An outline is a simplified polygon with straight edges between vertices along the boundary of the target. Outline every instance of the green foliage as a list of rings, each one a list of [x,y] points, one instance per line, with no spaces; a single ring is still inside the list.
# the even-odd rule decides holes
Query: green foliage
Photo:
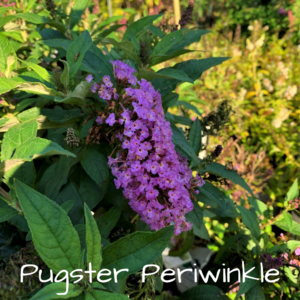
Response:
[[[134,22],[134,14],[128,22],[126,31],[122,34],[121,15],[108,18],[97,11],[102,4],[96,5],[90,1],[63,1],[59,4],[47,0],[47,4],[24,1],[15,7],[0,8],[1,21],[0,48],[1,137],[0,236],[0,297],[9,295],[15,299],[131,299],[146,300],[150,297],[160,299],[166,295],[161,281],[154,274],[141,283],[141,269],[148,264],[162,265],[162,254],[166,247],[170,249],[169,255],[184,257],[202,238],[210,249],[219,252],[210,262],[214,269],[224,264],[228,267],[240,267],[243,260],[247,269],[260,264],[264,253],[278,258],[284,253],[289,256],[280,270],[281,286],[270,285],[249,280],[240,284],[237,298],[244,293],[247,299],[264,299],[266,295],[276,296],[281,293],[290,297],[296,295],[299,266],[290,264],[295,260],[300,263],[295,251],[299,247],[300,225],[293,218],[299,192],[297,178],[282,202],[283,210],[274,214],[272,206],[257,199],[250,186],[235,170],[216,161],[220,154],[220,149],[211,153],[208,144],[217,140],[230,119],[228,134],[241,134],[244,144],[248,137],[243,126],[251,128],[253,137],[249,149],[259,140],[278,161],[283,153],[290,164],[287,168],[293,172],[299,167],[293,154],[299,149],[293,129],[283,129],[275,133],[270,130],[271,117],[266,114],[266,122],[259,122],[265,131],[257,131],[258,118],[253,120],[244,114],[258,104],[257,112],[265,113],[266,105],[276,98],[275,112],[283,105],[295,108],[297,99],[289,105],[280,98],[294,91],[285,87],[273,93],[263,88],[264,79],[271,74],[268,65],[274,61],[265,57],[262,45],[265,36],[247,42],[247,57],[240,68],[235,63],[236,55],[228,62],[223,53],[200,59],[198,54],[188,48],[201,40],[209,31],[194,27],[165,32],[158,25],[164,15],[149,15]],[[107,74],[117,87],[116,92],[122,94],[122,87],[115,77],[111,61],[119,59],[135,68],[138,79],[147,79],[161,95],[166,119],[170,121],[175,149],[186,158],[196,180],[204,178],[205,182],[198,185],[196,194],[190,194],[194,207],[186,216],[193,228],[174,237],[174,225],[155,231],[150,229],[141,216],[135,215],[127,200],[116,187],[108,163],[108,157],[119,151],[114,134],[100,128],[95,120],[103,113],[113,111],[116,101],[107,102],[91,92],[91,84],[85,79],[90,73],[97,83]],[[7,285],[2,289],[1,282],[16,282],[14,275],[20,269],[9,270],[9,258],[32,240],[37,259],[43,260],[42,271],[48,276],[51,269],[56,275],[63,269],[69,272],[79,269],[84,276],[78,284],[71,276],[49,284],[30,284],[26,288],[7,293]],[[242,110],[243,125],[239,126],[227,100],[216,109],[208,112],[208,106],[200,107],[210,89],[229,97],[236,69],[243,75],[240,79],[241,86],[247,89]],[[231,281],[227,287],[221,279],[214,283],[201,284],[183,293],[181,299],[229,299]],[[118,274],[118,282],[96,283],[97,272],[104,269],[109,271],[129,269]],[[239,184],[246,196],[234,203],[226,184]],[[287,137],[289,149],[269,143],[270,132],[279,138]],[[276,226],[295,239],[283,243],[272,231],[272,226]],[[288,41],[270,52],[279,51],[287,60]],[[93,266],[92,283],[88,275],[89,264]],[[296,121],[298,110],[286,117]],[[64,292],[70,279],[68,295],[56,295]],[[24,263],[35,262],[32,255]],[[285,185],[290,184],[291,176],[286,178]],[[105,277],[111,280],[115,275],[111,273]],[[280,128],[276,119],[273,127]],[[10,281],[4,280],[7,271]],[[296,53],[291,55],[296,62]]]

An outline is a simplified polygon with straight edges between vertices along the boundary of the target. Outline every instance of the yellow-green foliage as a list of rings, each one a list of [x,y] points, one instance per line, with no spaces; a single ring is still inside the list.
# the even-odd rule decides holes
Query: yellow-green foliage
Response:
[[[269,36],[267,27],[263,28],[258,21],[248,27],[252,34],[249,38],[232,41],[229,37],[215,34],[207,34],[198,45],[197,49],[205,52],[190,53],[189,57],[230,56],[230,60],[216,67],[206,71],[193,89],[197,96],[211,107],[215,107],[219,102],[225,99],[229,100],[235,112],[232,116],[232,121],[229,125],[228,136],[234,135],[241,138],[241,142],[246,146],[247,150],[257,151],[264,148],[275,168],[273,179],[269,183],[273,200],[285,192],[296,174],[300,172],[300,127],[299,123],[300,115],[300,45],[294,45],[290,39],[291,36],[289,32],[280,40],[277,35]],[[182,93],[186,94],[187,90]]]

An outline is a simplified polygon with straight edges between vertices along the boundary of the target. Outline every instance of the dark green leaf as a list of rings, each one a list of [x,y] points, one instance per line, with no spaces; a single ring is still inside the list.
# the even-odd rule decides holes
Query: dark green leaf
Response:
[[[115,206],[114,205],[111,209],[100,216],[97,221],[97,224],[102,237],[107,239],[112,229],[114,228],[118,221],[121,215],[121,209]]]
[[[17,180],[15,186],[19,202],[26,218],[32,235],[33,242],[37,251],[48,267],[56,273],[63,269],[70,272],[76,268],[81,254],[79,237],[65,211],[53,201],[49,199],[45,196],[32,189]]]
[[[170,226],[161,229],[155,232],[136,232],[118,240],[115,242],[107,246],[103,251],[103,261],[102,268],[107,268],[111,270],[115,268],[118,270],[126,268],[130,272],[123,272],[119,274],[118,279],[121,279],[140,270],[144,266],[153,262],[163,251],[167,246],[174,231],[174,226]]]
[[[238,208],[242,217],[242,221],[245,226],[251,231],[252,236],[256,238],[258,241],[260,234],[260,230],[259,223],[257,219],[257,216],[251,211],[242,206],[238,206]]]
[[[190,143],[194,150],[196,154],[197,155],[198,155],[201,149],[202,143],[202,133],[201,124],[198,118],[196,118],[192,125],[189,133],[189,137]]]

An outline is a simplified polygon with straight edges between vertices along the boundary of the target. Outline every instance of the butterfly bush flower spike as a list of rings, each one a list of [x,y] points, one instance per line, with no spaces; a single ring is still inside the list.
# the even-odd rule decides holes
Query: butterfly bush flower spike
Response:
[[[120,61],[111,61],[114,67],[115,80],[118,88],[121,87],[123,91],[121,96],[117,95],[108,76],[103,76],[103,83],[99,83],[100,88],[96,91],[102,99],[105,92],[109,94],[108,98],[118,100],[108,104],[112,112],[108,113],[105,123],[116,128],[114,138],[118,140],[120,146],[115,158],[109,157],[108,163],[111,168],[116,188],[122,188],[124,196],[128,199],[132,209],[140,215],[141,220],[148,224],[152,230],[157,230],[171,224],[175,225],[175,234],[179,235],[182,231],[189,231],[193,225],[185,220],[185,215],[193,209],[193,204],[191,199],[195,197],[195,188],[203,186],[204,182],[203,178],[199,176],[193,177],[192,171],[188,166],[188,161],[176,151],[172,139],[172,131],[169,122],[165,120],[160,93],[153,88],[152,84],[144,79],[138,81],[134,75],[135,69]],[[96,121],[100,124],[99,116]]]

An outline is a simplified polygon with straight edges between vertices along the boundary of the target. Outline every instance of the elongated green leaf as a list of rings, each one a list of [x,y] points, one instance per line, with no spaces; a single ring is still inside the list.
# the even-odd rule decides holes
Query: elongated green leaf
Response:
[[[157,75],[165,75],[165,78],[173,78],[178,80],[181,82],[186,82],[193,83],[194,81],[188,77],[186,73],[180,70],[175,69],[171,68],[167,68],[163,69],[158,72],[157,71]],[[150,80],[152,80],[151,78]]]
[[[169,54],[159,55],[152,56],[150,60],[149,58],[149,64],[150,66],[154,66],[155,65],[179,56],[184,54],[194,52],[194,50],[188,50],[182,49],[180,50],[176,50],[173,52]]]
[[[173,68],[178,69],[186,73],[188,77],[195,81],[201,77],[202,73],[212,67],[222,63],[228,59],[227,57],[216,57],[214,58],[210,58],[202,59],[198,60],[194,59],[176,64]],[[165,95],[173,91],[180,82],[179,80],[171,79],[156,79],[152,81],[152,83],[155,89],[159,90],[162,95]]]
[[[265,300],[265,296],[261,286],[260,283],[257,283],[246,293],[245,298],[247,300]]]
[[[225,197],[223,193],[211,183],[206,181],[204,185],[202,186],[198,195],[196,195],[198,201],[204,203],[213,207],[219,207],[226,211],[227,207],[225,200]]]
[[[56,96],[55,101],[59,103],[70,104],[74,105],[85,106],[86,104],[86,98],[89,93],[90,93],[90,89],[91,85],[85,81],[81,81],[76,87],[75,90],[68,95],[68,96],[64,98],[60,97],[57,97]]]
[[[200,38],[204,35],[210,32],[211,31],[200,29],[194,28],[190,30],[189,30],[178,43],[177,43],[166,53],[170,54],[175,52],[173,51],[177,51],[183,49],[183,48],[188,46],[195,42],[199,42]]]
[[[99,290],[91,290],[85,293],[85,300],[126,300],[130,299],[126,296],[121,294],[114,293],[111,293]]]
[[[37,138],[32,138],[21,145],[17,148],[15,154],[13,155],[13,159],[20,159],[28,161],[30,161],[38,157],[56,155],[65,155],[75,157],[75,155],[71,152],[64,149],[59,145],[51,141],[45,139]]]
[[[105,38],[101,40],[101,43],[106,44],[111,44],[120,49],[123,51],[126,57],[126,58],[131,59],[136,62],[139,62],[140,59],[136,53],[135,48],[133,43],[127,40],[121,42],[117,42],[115,39],[111,38]]]
[[[7,92],[13,89],[18,86],[18,83],[16,82],[12,79],[1,77],[0,78],[0,94],[6,93]]]
[[[235,171],[228,170],[222,165],[218,163],[214,162],[212,163],[207,165],[205,168],[201,169],[201,173],[209,172],[210,173],[221,176],[225,178],[230,180],[236,184],[240,185],[242,187],[246,190],[254,197],[251,189],[249,186],[239,174]]]
[[[222,300],[229,300],[229,299],[217,286],[209,285],[199,285],[195,287],[186,291],[187,292],[182,293],[180,297],[180,300],[185,300],[187,299],[192,300],[197,300],[201,298],[201,300],[217,300],[215,299]]]
[[[100,269],[100,267],[102,262],[101,249],[101,237],[98,229],[97,224],[92,215],[90,210],[86,204],[84,205],[84,209],[86,224],[86,235],[87,257],[87,264],[91,263],[92,265],[92,269],[97,271],[97,273]],[[98,274],[94,273],[93,276],[94,277]]]
[[[258,221],[256,215],[251,211],[242,206],[238,206],[238,208],[242,217],[243,224],[250,230],[252,235],[258,240],[260,235],[260,229]]]
[[[20,61],[28,67],[32,69],[34,71],[44,80],[48,82],[51,82],[51,77],[47,70],[36,64],[29,61],[20,60],[19,58]]]
[[[31,296],[30,300],[41,300],[68,299],[72,297],[76,297],[82,293],[82,289],[77,285],[75,285],[71,283],[69,285],[69,289],[67,295],[56,295],[59,294],[57,293],[62,294],[66,292],[66,283],[62,282],[55,282],[57,283],[52,283],[46,286],[37,293],[32,297]]]
[[[74,225],[76,224],[83,223],[84,221],[84,203],[78,192],[77,187],[72,183],[74,182],[68,182],[60,191],[59,193],[53,200],[60,205],[70,200],[72,200],[74,204],[70,211],[69,210],[68,215]]]
[[[0,223],[4,222],[8,220],[14,216],[17,215],[18,212],[7,204],[4,200],[0,199]],[[1,199],[1,195],[0,197]]]
[[[18,147],[31,139],[36,137],[38,125],[36,120],[31,121],[19,124],[16,125],[12,127],[5,133],[2,144],[1,151],[1,161],[4,161],[9,159],[12,157],[15,150]]]
[[[93,42],[88,31],[84,31],[81,35],[74,40],[69,47],[67,53],[67,61],[69,65],[70,71],[70,78],[72,78],[76,75],[78,70],[82,63],[85,54],[91,46]],[[82,1],[77,1],[80,2]]]
[[[188,109],[188,110],[192,110],[193,111],[200,116],[202,115],[199,111],[197,107],[192,104],[188,103],[190,102],[181,101],[177,101],[177,105],[181,105]]]
[[[39,191],[41,192],[51,199],[55,199],[59,193],[61,187],[67,183],[68,175],[70,170],[72,166],[78,162],[78,157],[80,152],[80,148],[75,152],[76,158],[72,157],[64,157],[64,159],[60,158],[59,160],[55,162],[46,170],[41,179],[39,185]]]
[[[39,82],[33,82],[17,83],[16,81],[16,89],[22,91],[29,93],[44,95],[47,95],[55,97],[61,97],[62,95],[61,93],[54,90]]]
[[[92,0],[78,0],[76,1],[75,1],[70,14],[70,27],[71,29],[80,21],[81,17],[85,10],[89,5],[91,1]]]
[[[185,137],[183,131],[171,123],[171,127],[173,134],[172,138],[173,142],[175,145],[177,147],[183,152],[192,160],[196,163],[198,162],[198,158],[194,150]]]
[[[11,70],[13,65],[15,65],[16,59],[16,55],[14,50],[10,42],[7,38],[7,37],[2,34],[0,34],[0,69],[3,74],[6,74],[7,67],[9,67],[9,71]],[[12,61],[8,65],[10,55],[12,55]]]
[[[63,203],[62,202],[61,208],[63,208],[68,215],[68,212],[72,209],[74,205],[74,201],[73,200],[69,200],[67,201]]]
[[[275,223],[275,225],[282,229],[286,231],[288,231],[296,235],[300,236],[300,224],[295,221],[292,220],[292,223],[290,223],[290,217],[287,216],[288,212],[287,214],[280,216]]]
[[[98,218],[97,223],[99,229],[102,237],[107,239],[112,229],[114,228],[118,221],[121,215],[121,209],[115,206],[114,205],[111,209],[103,214]]]
[[[153,56],[157,55],[161,55],[166,53],[183,38],[183,35],[188,31],[185,29],[180,29],[182,30],[175,31],[163,37],[159,43],[157,43],[153,50],[153,51],[150,56],[150,60]]]
[[[93,148],[88,147],[83,150],[81,163],[83,167],[86,172],[99,186],[103,188],[107,186],[109,173],[108,168],[107,161],[103,154],[99,152]]]
[[[47,117],[48,120],[55,123],[64,123],[74,118],[77,118],[81,116],[81,112],[80,109],[76,108],[67,110],[59,109],[48,109],[42,108],[41,110],[40,108],[40,113]]]
[[[67,92],[69,88],[69,83],[70,79],[69,76],[69,72],[70,72],[68,63],[64,60],[61,60],[64,65],[64,69],[60,77],[60,81],[66,90]]]
[[[9,186],[11,187],[13,185],[13,181],[15,178],[19,180],[27,185],[31,187],[33,187],[35,181],[36,175],[35,167],[34,166],[33,162],[24,162],[24,163],[13,168],[6,172],[4,177],[5,179],[5,183]]]
[[[189,137],[190,143],[193,148],[195,151],[196,155],[198,155],[201,149],[202,141],[202,135],[201,124],[198,118],[196,118],[192,125],[189,133]]]
[[[193,210],[186,214],[186,216],[187,220],[193,223],[196,227],[200,229],[202,227],[203,223],[203,213],[198,203],[197,202],[193,202],[194,206]]]
[[[163,15],[161,14],[157,14],[159,15],[153,15],[147,16],[138,20],[130,25],[128,27],[125,33],[124,32],[123,40],[125,40],[129,38],[129,32],[131,32],[135,37],[139,32],[144,31],[145,31],[152,25],[153,21],[154,21],[161,16]]]
[[[290,201],[291,199],[292,201],[297,198],[298,198],[299,194],[298,179],[295,179],[294,183],[293,184],[289,190],[286,196],[286,200]]]
[[[97,46],[93,44],[87,52],[84,58],[83,62],[83,66],[81,66],[81,69],[93,74],[95,78],[95,81],[99,82],[102,77],[106,75],[110,76],[112,82],[114,82],[113,66],[112,65],[109,60],[108,56],[103,54],[102,50],[97,47]]]
[[[57,204],[45,196],[16,180],[15,185],[17,196],[32,234],[32,237],[35,248],[48,267],[56,273],[62,270],[66,270],[70,272],[76,268],[81,254],[79,237],[70,220],[65,211]]]
[[[118,270],[125,269],[129,269],[129,272],[123,272],[118,275],[118,279],[121,279],[142,269],[144,265],[152,263],[162,252],[167,246],[174,231],[174,226],[170,226],[161,229],[155,232],[136,232],[118,240],[115,242],[107,246],[103,251],[103,259],[102,268],[106,268],[112,270],[114,267]]]
[[[103,198],[105,194],[106,190],[106,188],[104,189],[99,187],[95,181],[88,175],[86,173],[84,170],[81,170],[80,179],[79,193],[84,202],[87,203],[88,207],[92,210]],[[102,234],[100,230],[101,236]]]
[[[254,280],[249,278],[245,278],[245,282],[243,281],[240,283],[238,292],[236,296],[236,300],[237,299],[248,292],[253,286],[257,284],[257,280]],[[245,271],[247,272],[254,267],[256,267],[250,272],[249,272],[247,276],[253,277],[255,278],[259,278],[259,266],[255,265],[256,264],[252,261],[245,266]]]

